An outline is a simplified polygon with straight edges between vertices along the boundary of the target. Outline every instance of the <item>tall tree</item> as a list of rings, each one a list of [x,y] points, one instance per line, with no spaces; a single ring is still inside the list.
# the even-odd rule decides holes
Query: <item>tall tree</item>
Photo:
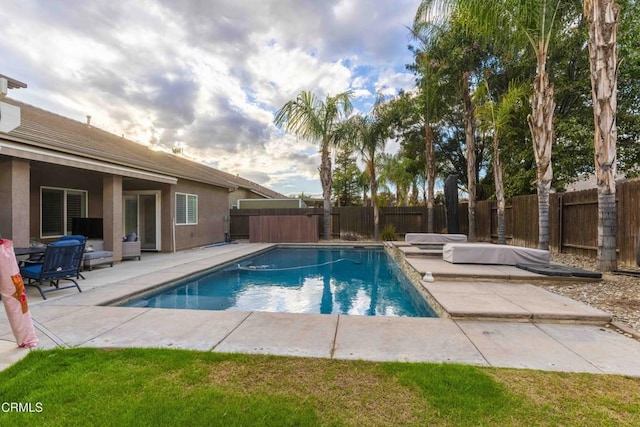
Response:
[[[400,143],[400,148],[395,157],[400,159],[406,174],[411,178],[411,195],[410,204],[418,207],[420,196],[426,207],[427,201],[427,188],[425,152],[425,146],[422,119],[420,115],[418,101],[416,96],[412,96],[407,93],[402,93],[391,101],[391,104],[397,104],[391,108],[397,111],[393,116],[392,124],[395,138]]]
[[[357,165],[356,158],[353,152],[346,147],[340,147],[335,157],[335,165],[332,183],[337,206],[348,206],[359,205],[362,191],[361,178],[361,172]]]
[[[640,151],[637,146],[640,139],[640,113],[638,109],[640,102],[640,51],[638,47],[638,38],[640,34],[640,0],[618,0],[617,3],[621,5],[620,19],[620,26],[618,36],[619,57],[623,58],[618,69],[616,126],[617,130],[616,152],[617,160],[617,171],[624,171],[626,177],[636,177],[640,175]]]
[[[584,14],[589,24],[589,37],[588,41],[595,127],[594,143],[595,149],[595,167],[598,196],[598,237],[597,262],[599,270],[610,271],[617,269],[616,247],[616,223],[617,219],[615,198],[616,190],[615,182],[617,162],[616,153],[617,130],[616,125],[617,99],[617,74],[618,70],[617,51],[617,32],[620,7],[614,0],[584,0]]]
[[[476,122],[474,114],[474,106],[471,100],[472,85],[484,55],[477,40],[465,30],[460,21],[452,20],[446,25],[435,25],[424,19],[424,14],[419,10],[414,21],[413,33],[422,43],[425,55],[429,60],[430,67],[425,68],[437,82],[428,82],[432,88],[437,88],[438,92],[430,94],[433,103],[438,106],[439,113],[431,127],[431,131],[435,135],[436,125],[442,118],[443,113],[446,109],[441,106],[448,93],[454,94],[457,104],[454,108],[461,111],[462,124],[464,139],[464,150],[466,170],[464,174],[467,178],[468,210],[468,237],[471,242],[476,239],[475,215],[477,194],[478,160],[478,148],[476,144]]]
[[[422,24],[417,23],[412,30],[414,35],[423,45],[418,49],[414,49],[414,64],[408,67],[417,75],[417,91],[415,96],[406,96],[396,105],[400,107],[399,111],[412,110],[415,122],[421,126],[425,163],[425,175],[427,183],[427,195],[426,199],[427,211],[427,232],[434,232],[434,215],[436,168],[436,152],[435,147],[437,135],[437,124],[442,119],[443,111],[447,107],[443,100],[446,88],[443,83],[442,72],[443,68],[437,58],[431,55],[430,44],[433,40],[425,37],[423,33],[429,33],[432,29],[426,29]]]
[[[382,153],[389,135],[389,128],[390,130],[388,107],[384,106],[384,99],[379,95],[374,106],[369,114],[363,115],[358,114],[350,118],[347,122],[347,133],[348,137],[344,140],[357,150],[365,164],[365,169],[370,181],[369,185],[374,216],[374,239],[378,241],[379,233],[379,223],[378,182],[376,163],[378,159],[378,154]]]
[[[409,202],[409,190],[415,180],[414,175],[410,172],[411,159],[403,157],[398,153],[394,155],[384,153],[379,156],[380,162],[380,180],[391,184],[395,187],[396,193],[396,201],[398,206],[408,206]]]
[[[472,242],[476,240],[476,223],[475,219],[477,191],[476,170],[475,168],[477,159],[476,156],[475,130],[475,118],[474,107],[471,99],[470,86],[471,71],[465,71],[462,75],[462,92],[463,106],[464,128],[466,150],[468,189],[468,222],[469,226],[468,235],[468,239]]]
[[[552,148],[555,136],[553,122],[555,105],[553,87],[550,81],[547,69],[547,61],[550,43],[553,35],[558,13],[568,11],[572,3],[558,0],[423,0],[418,9],[416,19],[431,20],[436,19],[455,20],[465,27],[468,32],[482,38],[490,38],[494,43],[523,48],[529,45],[536,57],[536,74],[533,84],[533,95],[531,99],[532,111],[528,121],[532,137],[537,168],[537,182],[539,221],[539,249],[549,249],[549,195],[553,176],[551,157]]]
[[[510,85],[507,93],[501,96],[499,101],[492,100],[488,81],[484,80],[483,84],[480,85],[474,94],[474,101],[477,105],[476,114],[479,120],[481,130],[490,134],[492,139],[493,155],[493,166],[495,191],[497,203],[498,244],[506,244],[505,208],[505,198],[502,165],[500,154],[500,139],[505,130],[510,124],[513,118],[512,113],[520,101],[526,93],[524,87],[513,84]]]
[[[351,98],[353,94],[349,91],[343,92],[333,96],[327,96],[325,101],[320,100],[316,95],[308,91],[303,91],[294,99],[289,101],[276,113],[274,121],[277,126],[282,127],[302,138],[310,140],[319,144],[321,153],[320,175],[323,194],[323,232],[325,240],[331,239],[331,204],[332,182],[331,160],[330,151],[332,146],[338,145],[345,136],[343,129],[343,125],[352,110]]]

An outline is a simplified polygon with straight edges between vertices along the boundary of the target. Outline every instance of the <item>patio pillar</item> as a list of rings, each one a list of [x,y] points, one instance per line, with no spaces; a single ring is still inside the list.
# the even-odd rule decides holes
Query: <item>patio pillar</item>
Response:
[[[3,238],[7,238],[12,240],[15,247],[28,247],[30,243],[30,164],[28,160],[14,159],[0,162],[0,213],[0,233]]]
[[[122,209],[122,176],[108,175],[103,178],[103,216],[104,238],[104,249],[113,252],[114,261],[122,261],[122,240],[123,236]]]

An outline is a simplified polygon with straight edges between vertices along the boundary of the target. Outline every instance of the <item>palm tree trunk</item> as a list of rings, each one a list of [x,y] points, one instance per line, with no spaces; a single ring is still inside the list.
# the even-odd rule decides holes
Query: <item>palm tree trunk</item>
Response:
[[[494,156],[493,163],[495,187],[497,204],[498,239],[498,244],[506,244],[505,211],[504,186],[499,146],[499,140],[497,130],[493,137],[493,146]]]
[[[476,156],[475,133],[474,110],[469,88],[469,81],[471,74],[470,72],[464,72],[462,78],[462,92],[465,138],[467,163],[468,195],[468,240],[472,242],[476,240],[476,223],[475,219],[476,207]]]
[[[417,182],[414,180],[413,184],[412,182],[411,192],[412,190],[411,197],[409,204],[412,206],[416,206],[418,205],[419,191]]]
[[[615,198],[616,192],[615,182],[616,172],[616,148],[617,132],[616,121],[617,99],[617,52],[616,48],[619,7],[614,0],[584,0],[584,13],[589,23],[589,52],[595,127],[594,143],[595,149],[595,167],[598,196],[598,233],[597,266],[600,271],[611,271],[617,269],[616,240],[616,223],[617,219]]]
[[[377,185],[376,178],[375,167],[372,160],[370,160],[369,170],[370,174],[371,199],[372,203],[374,220],[374,232],[373,237],[376,242],[379,238],[379,213],[377,191]]]
[[[328,143],[324,142],[321,149],[321,161],[320,174],[323,193],[323,231],[324,239],[329,240],[331,239],[331,186],[332,182],[331,167],[331,159],[330,159]]]
[[[549,250],[549,197],[553,175],[551,159],[552,147],[555,136],[553,125],[553,118],[555,106],[553,87],[546,72],[546,51],[542,42],[537,54],[538,70],[534,82],[534,92],[531,99],[532,113],[529,117],[529,125],[532,136],[537,169],[537,185],[539,220],[539,240],[538,245],[539,249]]]
[[[426,169],[426,174],[428,186],[427,193],[427,232],[432,233],[434,232],[434,206],[435,166],[434,141],[435,137],[434,132],[429,123],[425,123],[425,147]]]

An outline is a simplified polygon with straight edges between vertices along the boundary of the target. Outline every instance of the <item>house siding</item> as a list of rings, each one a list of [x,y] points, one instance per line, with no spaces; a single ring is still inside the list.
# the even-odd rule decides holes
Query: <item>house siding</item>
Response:
[[[225,237],[225,223],[224,219],[228,214],[228,190],[224,188],[210,186],[192,181],[180,180],[171,193],[171,218],[175,218],[175,193],[181,193],[194,194],[198,196],[198,222],[194,225],[175,225],[175,230],[176,250],[183,250],[223,241]]]

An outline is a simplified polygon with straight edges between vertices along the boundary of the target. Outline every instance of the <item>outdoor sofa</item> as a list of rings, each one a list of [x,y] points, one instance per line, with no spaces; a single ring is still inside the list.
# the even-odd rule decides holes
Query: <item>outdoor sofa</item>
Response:
[[[88,240],[83,260],[83,268],[91,271],[94,266],[109,264],[112,268],[114,261],[113,252],[104,250],[104,242],[101,240]]]

